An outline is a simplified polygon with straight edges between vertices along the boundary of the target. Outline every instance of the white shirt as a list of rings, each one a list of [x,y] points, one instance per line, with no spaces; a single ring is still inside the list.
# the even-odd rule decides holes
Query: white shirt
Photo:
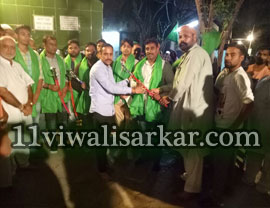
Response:
[[[148,59],[143,66],[142,69],[142,75],[144,80],[143,84],[149,89],[151,81],[153,71],[155,64],[155,63],[151,66],[149,62],[148,63]],[[148,94],[144,94],[144,98],[145,104],[146,106]],[[163,69],[165,62],[166,61],[162,60],[162,69]]]
[[[90,88],[89,94],[91,98],[91,104],[89,112],[92,113],[96,112],[103,116],[112,116],[115,114],[114,103],[114,95],[131,94],[133,90],[127,86],[129,80],[123,80],[116,83],[114,79],[112,70],[111,66],[106,65],[100,60],[95,63],[91,69],[90,74],[89,84]]]
[[[219,91],[218,104],[216,111],[215,118],[216,126],[220,128],[229,128],[233,123],[239,115],[244,104],[248,104],[252,102],[254,98],[251,88],[251,83],[249,78],[247,74],[242,67],[240,67],[231,73],[228,69],[224,69],[218,76],[216,81],[215,86]]]
[[[144,81],[144,83],[143,84],[149,89],[152,76],[152,74],[155,63],[151,66],[149,62],[148,63],[148,59],[143,66],[142,69],[142,74]],[[165,62],[166,61],[162,60],[162,69],[163,69]]]
[[[28,100],[28,86],[33,84],[34,82],[31,78],[24,70],[21,66],[21,65],[14,61],[12,61],[12,64],[7,60],[0,56],[0,86],[5,88],[8,90],[18,99],[20,103],[25,104]],[[24,116],[22,112],[21,113],[19,109],[12,106],[3,101],[3,106],[9,116],[8,121],[8,123],[16,123],[24,121],[27,117]]]

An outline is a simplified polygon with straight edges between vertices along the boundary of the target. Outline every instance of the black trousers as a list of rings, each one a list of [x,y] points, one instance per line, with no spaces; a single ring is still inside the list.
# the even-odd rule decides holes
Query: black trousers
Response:
[[[104,140],[103,129],[100,128],[101,125],[106,124],[108,125],[108,132],[110,132],[110,128],[114,123],[115,125],[115,116],[104,116],[99,114],[95,112],[91,114],[93,128],[97,131],[99,132],[99,139],[100,143],[103,143]],[[97,147],[96,150],[96,154],[98,170],[100,172],[106,172],[108,167],[108,162],[106,152],[107,154],[107,147]]]
[[[59,125],[63,125],[67,127],[68,121],[68,116],[67,112],[59,112],[57,113],[45,113],[46,128],[51,131],[53,130],[57,131],[57,129]],[[49,148],[52,150],[57,150],[58,142],[55,137],[51,147]]]
[[[56,130],[59,124],[67,126],[68,120],[68,114],[65,112],[59,112],[55,113],[45,113],[46,128],[49,130]]]
[[[235,159],[235,155],[236,149],[232,147],[218,147],[211,150],[210,156],[211,156],[214,174],[213,175],[213,192],[215,197],[220,200],[222,197],[226,188],[231,186],[233,182],[235,175],[235,167],[234,163]],[[217,131],[221,132],[226,131],[226,129],[217,129]]]
[[[145,148],[143,146],[140,150],[141,156],[142,158],[140,159],[151,159],[153,162],[154,167],[159,167],[161,158],[162,156],[162,149],[161,147],[157,147]],[[141,131],[155,131],[156,127],[158,124],[157,122],[146,122],[144,116],[140,116],[142,117],[137,117],[136,120],[138,126]],[[152,142],[153,145],[157,145],[159,142],[158,138],[153,138],[151,142]]]

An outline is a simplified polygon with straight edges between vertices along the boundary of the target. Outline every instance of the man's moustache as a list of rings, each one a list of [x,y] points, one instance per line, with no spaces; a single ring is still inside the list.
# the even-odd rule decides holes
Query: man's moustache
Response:
[[[187,46],[188,44],[184,42],[182,42],[178,45],[183,46]]]

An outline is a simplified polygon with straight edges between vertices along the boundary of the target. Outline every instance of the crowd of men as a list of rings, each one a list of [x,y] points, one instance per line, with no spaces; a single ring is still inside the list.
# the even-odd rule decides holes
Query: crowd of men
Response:
[[[181,60],[174,71],[171,64],[164,60],[161,55],[159,42],[153,38],[147,39],[144,44],[145,52],[145,58],[141,55],[142,46],[128,39],[121,40],[121,55],[113,61],[113,47],[102,39],[95,43],[87,43],[82,54],[80,50],[80,43],[76,40],[69,40],[67,49],[68,55],[63,59],[57,52],[57,41],[55,37],[50,35],[43,36],[43,44],[44,50],[39,54],[30,46],[31,30],[29,26],[23,25],[16,28],[15,32],[12,36],[3,30],[0,39],[0,94],[1,98],[0,115],[1,120],[0,161],[0,187],[12,187],[12,177],[16,172],[16,168],[27,168],[29,164],[29,149],[11,149],[10,142],[15,142],[15,133],[8,128],[14,124],[22,123],[26,125],[33,123],[41,123],[41,117],[45,118],[46,129],[51,130],[57,129],[59,124],[67,126],[75,120],[77,126],[98,128],[103,123],[112,124],[116,123],[119,129],[131,129],[135,126],[143,131],[150,131],[155,129],[158,124],[163,123],[170,130],[187,130],[198,129],[204,133],[213,128],[221,132],[231,130],[240,130],[244,128],[258,129],[261,134],[263,148],[246,150],[247,159],[243,182],[250,185],[256,185],[256,189],[263,193],[269,193],[270,187],[270,173],[269,134],[268,121],[270,117],[270,51],[268,47],[259,48],[255,58],[255,63],[249,65],[246,72],[241,66],[246,56],[245,46],[232,43],[226,48],[225,67],[214,81],[211,59],[207,52],[197,44],[198,40],[196,30],[184,25],[179,32],[179,46],[183,53]],[[222,198],[231,181],[231,177],[233,173],[236,149],[232,148],[225,149],[220,146],[214,149],[200,148],[180,148],[176,149],[183,157],[185,172],[182,177],[185,181],[184,191],[178,196],[184,200],[190,199],[201,192],[201,205],[210,205],[223,206]],[[101,148],[96,150],[98,170],[105,179],[109,177],[110,167],[108,161],[106,148]],[[202,190],[204,159],[210,155],[212,159],[210,163],[213,171],[213,176],[208,178],[207,183],[211,184],[207,190]],[[151,148],[151,159],[153,163],[153,171],[159,171],[162,154],[162,148]],[[149,154],[144,150],[137,150],[135,163],[143,161]],[[57,152],[57,142],[50,149],[52,153]],[[262,174],[260,180],[254,181],[260,170]],[[26,142],[31,140],[30,136],[25,133]],[[133,73],[136,79],[132,78],[129,72]]]

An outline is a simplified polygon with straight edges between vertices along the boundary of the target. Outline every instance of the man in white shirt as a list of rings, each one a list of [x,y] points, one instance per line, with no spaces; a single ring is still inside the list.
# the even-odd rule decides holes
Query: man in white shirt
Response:
[[[123,95],[144,93],[144,90],[141,85],[136,85],[138,86],[132,88],[128,86],[128,79],[126,79],[116,83],[113,76],[113,72],[111,66],[113,58],[113,47],[108,44],[104,44],[101,50],[100,60],[95,63],[92,68],[90,72],[90,78],[89,83],[90,89],[89,94],[91,98],[91,104],[89,112],[90,112],[93,122],[93,126],[98,130],[100,129],[100,125],[105,123],[111,126],[115,121],[115,116],[114,101],[115,95]],[[100,148],[96,151],[97,155],[97,161],[98,169],[102,176],[106,178],[107,177],[108,165],[106,153],[107,149],[106,147],[98,147]],[[100,137],[100,141],[102,144],[102,134]]]
[[[7,103],[5,99],[3,102],[3,106],[9,117],[7,123],[10,125],[14,124],[23,123],[27,125],[32,123],[32,103],[33,95],[31,85],[34,83],[30,76],[27,74],[19,64],[13,61],[16,54],[15,45],[15,41],[12,37],[6,36],[0,37],[0,87],[4,88],[10,92],[16,99],[12,99],[21,104]],[[21,167],[27,167],[29,164],[29,151],[28,147],[23,149],[17,149],[13,151],[12,158],[15,158],[17,164],[13,164],[18,165]],[[2,170],[6,171],[6,177],[4,180],[0,176],[0,186],[8,186],[12,185],[12,171],[10,164],[5,161],[1,161],[0,165]],[[9,134],[9,138],[13,141],[15,141],[15,132],[10,130]],[[30,142],[30,135],[24,134],[24,142]],[[2,166],[4,162],[4,169]]]
[[[245,57],[246,51],[244,45],[232,44],[228,45],[225,58],[225,68],[218,76],[216,80],[215,87],[218,92],[218,99],[215,116],[215,125],[218,131],[222,132],[224,131],[240,129],[243,127],[243,123],[250,113],[253,105],[254,97],[252,92],[250,79],[242,67],[241,64]],[[223,195],[226,188],[230,188],[233,184],[234,161],[236,149],[232,147],[231,148],[219,146],[216,148],[212,149],[211,154],[213,161],[213,169],[214,173],[213,182],[213,187],[211,200],[207,199],[207,205],[212,206],[224,206],[223,201]]]
[[[160,46],[157,40],[153,38],[145,40],[145,49],[146,57],[139,62],[137,64],[134,71],[134,74],[151,92],[161,96],[164,95],[168,95],[172,87],[173,80],[174,76],[171,65],[167,62],[163,60],[160,55]],[[135,120],[142,131],[148,130],[149,131],[154,130],[159,123],[166,124],[167,119],[166,114],[168,112],[166,108],[162,107],[158,101],[152,98],[147,94],[143,95],[134,95],[130,107],[130,111],[132,116]],[[152,171],[160,171],[160,160],[162,156],[162,149],[158,147],[150,149],[153,162]],[[158,139],[153,137],[153,144],[158,144]],[[148,154],[146,148],[143,152],[142,157],[144,157]],[[145,158],[139,158],[136,162],[137,163]]]
[[[169,128],[172,129],[179,129],[186,130],[199,129],[203,133],[212,126],[213,118],[213,83],[212,66],[209,55],[196,43],[197,41],[196,31],[188,26],[182,26],[179,35],[179,47],[184,53],[176,70],[173,84],[173,88],[169,95],[169,96],[162,98],[161,102],[167,104],[171,102],[173,103],[173,108],[170,115]],[[183,201],[189,199],[201,191],[203,163],[203,159],[206,153],[205,149],[201,149],[192,147],[194,148],[185,148],[177,149],[181,154],[183,156],[185,169],[185,182],[184,191],[180,195]]]

